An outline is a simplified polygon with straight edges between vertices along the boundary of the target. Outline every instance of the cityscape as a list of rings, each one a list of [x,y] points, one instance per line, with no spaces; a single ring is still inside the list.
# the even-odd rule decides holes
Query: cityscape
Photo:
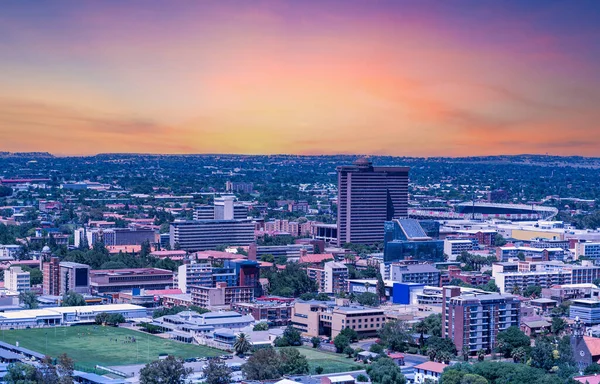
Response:
[[[600,3],[551,1],[322,1],[126,2],[111,1],[9,2],[0,7],[0,383],[15,384],[301,384],[600,384],[600,92]]]

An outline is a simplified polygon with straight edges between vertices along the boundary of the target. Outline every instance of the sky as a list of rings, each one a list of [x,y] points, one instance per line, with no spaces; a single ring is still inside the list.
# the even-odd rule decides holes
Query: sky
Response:
[[[362,154],[408,156],[462,156],[533,153],[559,155],[600,156],[600,1],[482,0],[300,0],[210,1],[34,0],[1,2],[0,11],[0,151],[46,151],[63,156],[116,152],[158,153],[323,154]]]

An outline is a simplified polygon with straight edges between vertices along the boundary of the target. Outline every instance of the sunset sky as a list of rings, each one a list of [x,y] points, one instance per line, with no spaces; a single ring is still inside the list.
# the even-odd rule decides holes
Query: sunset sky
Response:
[[[58,155],[112,152],[173,153],[212,153],[383,154],[403,156],[451,156],[534,153],[600,156],[600,1],[474,0],[407,1],[361,0],[186,1],[58,0],[54,1],[4,1],[0,6],[0,151],[47,151]]]

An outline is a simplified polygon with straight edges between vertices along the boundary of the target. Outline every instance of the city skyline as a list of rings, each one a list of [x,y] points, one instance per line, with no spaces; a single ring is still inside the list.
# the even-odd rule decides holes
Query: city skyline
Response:
[[[600,156],[600,86],[600,4],[592,0],[573,3],[558,1],[505,2],[357,1],[296,2],[292,1],[166,3],[154,1],[140,3],[65,1],[3,4],[0,25],[0,151],[46,151],[61,155],[82,155],[109,152],[163,153],[316,154],[361,154],[408,156],[464,156],[533,153],[542,154]]]

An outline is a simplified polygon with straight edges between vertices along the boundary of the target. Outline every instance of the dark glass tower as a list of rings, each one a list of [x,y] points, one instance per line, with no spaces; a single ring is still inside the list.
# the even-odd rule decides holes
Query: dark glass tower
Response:
[[[397,218],[404,218],[408,216],[408,167],[374,167],[368,159],[362,158],[356,161],[354,165],[337,167],[338,179],[338,211],[337,215],[338,235],[338,246],[345,243],[370,244],[384,241],[384,222]]]

